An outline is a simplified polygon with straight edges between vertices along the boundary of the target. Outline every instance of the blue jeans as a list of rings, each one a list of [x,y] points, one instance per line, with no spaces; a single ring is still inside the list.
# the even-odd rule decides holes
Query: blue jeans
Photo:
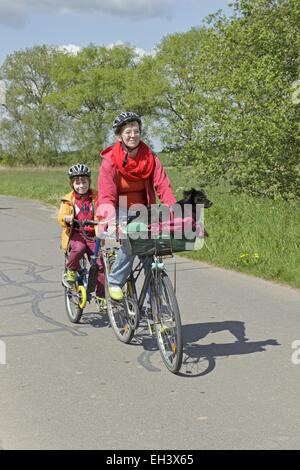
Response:
[[[127,279],[131,272],[133,265],[135,256],[132,256],[128,254],[123,243],[118,251],[117,257],[113,265],[112,270],[108,278],[109,285],[116,285],[121,287],[125,284]],[[126,221],[128,216],[129,215],[135,215],[135,211],[131,214],[129,209],[121,208],[117,208],[117,216],[120,220],[124,217]],[[146,272],[146,269],[149,265],[148,259],[145,257],[138,257],[143,262],[144,272]]]
[[[113,265],[112,270],[108,278],[109,285],[116,285],[121,287],[125,284],[127,279],[131,272],[133,265],[135,256],[132,256],[128,254],[123,244],[119,250],[115,261]],[[149,258],[144,256],[139,256],[140,261],[142,261],[145,275],[150,262]]]

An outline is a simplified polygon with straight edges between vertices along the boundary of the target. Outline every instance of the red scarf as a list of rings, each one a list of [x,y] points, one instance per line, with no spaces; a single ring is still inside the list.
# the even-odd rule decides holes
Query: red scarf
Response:
[[[145,143],[141,141],[138,150],[137,154],[135,158],[131,157],[129,153],[126,165],[122,167],[126,153],[123,149],[121,143],[117,142],[113,147],[112,152],[112,158],[113,162],[122,175],[127,179],[131,181],[137,181],[141,179],[147,179],[151,174],[153,170],[154,166],[154,158],[153,154],[151,150]]]

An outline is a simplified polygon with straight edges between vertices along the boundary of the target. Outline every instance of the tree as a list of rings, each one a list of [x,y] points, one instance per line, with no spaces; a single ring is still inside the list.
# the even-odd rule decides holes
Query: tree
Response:
[[[7,57],[0,71],[0,79],[5,80],[7,87],[5,108],[6,113],[1,122],[1,140],[4,147],[14,160],[25,163],[40,164],[51,164],[57,159],[60,143],[60,136],[63,131],[61,123],[55,110],[45,103],[45,99],[55,88],[55,84],[51,78],[49,72],[52,62],[59,53],[56,49],[46,46],[39,46],[14,53]]]
[[[295,87],[300,81],[300,0],[233,0],[234,14],[228,19],[220,12],[209,16],[202,25],[187,32],[170,35],[163,38],[153,55],[140,58],[134,48],[128,45],[106,48],[91,45],[74,56],[43,46],[13,54],[7,58],[0,72],[0,78],[5,79],[8,85],[6,108],[8,113],[0,120],[2,152],[16,155],[25,162],[51,163],[59,160],[63,151],[70,150],[78,153],[87,161],[98,158],[96,151],[112,138],[111,124],[116,114],[125,109],[139,112],[146,124],[146,129],[159,136],[174,162],[189,178],[200,183],[216,183],[226,180],[233,191],[246,191],[253,195],[289,198],[300,198],[299,93]]]
[[[219,154],[216,150],[217,142],[221,146],[217,136],[218,124],[214,118],[215,108],[218,104],[219,94],[219,88],[214,85],[212,79],[218,71],[219,63],[218,55],[219,39],[220,34],[217,28],[207,25],[199,28],[194,28],[186,33],[179,33],[165,37],[157,48],[157,53],[152,60],[152,79],[147,81],[144,76],[144,83],[153,90],[153,83],[155,83],[156,99],[152,99],[153,107],[152,114],[158,114],[157,127],[166,149],[171,153],[174,163],[190,175],[192,168],[197,170],[197,177],[203,181],[215,180],[224,173],[220,165]],[[225,21],[222,15],[218,15],[218,19]],[[151,97],[151,92],[143,94]]]
[[[135,67],[136,53],[132,47],[124,45],[116,46],[111,48],[90,46],[82,50],[77,56],[58,56],[51,67],[51,76],[57,85],[57,90],[47,98],[47,102],[56,108],[69,126],[68,143],[72,149],[76,149],[88,161],[97,155],[97,148],[102,147],[109,138],[113,119],[122,107],[125,83]]]
[[[291,89],[293,82],[299,78],[300,24],[300,6],[298,0],[239,0],[234,3],[236,14],[232,20],[223,30],[221,46],[222,50],[221,65],[217,80],[225,88],[222,97],[222,107],[230,111],[221,127],[221,135],[225,137],[230,144],[230,152],[226,158],[228,179],[236,190],[246,190],[255,195],[266,195],[274,197],[300,197],[300,184],[297,168],[300,162],[299,145],[299,107],[293,103]]]
[[[137,69],[135,87],[139,91],[145,86],[140,103],[137,94],[133,94],[136,106],[142,104],[156,119],[166,147],[172,152],[174,163],[195,180],[213,183],[226,179],[234,191],[247,191],[254,195],[289,198],[300,197],[299,170],[299,102],[293,99],[293,84],[299,80],[300,20],[299,0],[235,0],[235,15],[231,18],[225,18],[220,12],[207,18],[202,27],[194,28],[186,33],[167,36],[157,47],[157,54],[146,64],[142,63]]]

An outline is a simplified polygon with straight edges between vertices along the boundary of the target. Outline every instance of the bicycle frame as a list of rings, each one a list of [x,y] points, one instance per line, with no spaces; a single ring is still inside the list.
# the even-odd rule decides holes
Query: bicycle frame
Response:
[[[146,269],[146,273],[144,281],[139,296],[137,293],[136,282],[140,275],[143,268],[143,261],[140,261],[136,267],[132,272],[129,279],[128,286],[129,290],[129,294],[138,306],[138,309],[141,313],[147,294],[149,299],[151,298],[151,287],[157,289],[159,277],[165,270],[165,266],[163,262],[161,257],[156,257],[155,255],[147,257],[151,263]],[[158,309],[158,305],[152,306],[151,315],[153,318],[154,322],[158,322],[157,314]],[[146,309],[145,311],[147,320],[150,320],[150,312]],[[154,279],[155,283],[151,285],[151,280]],[[152,335],[152,331],[148,322],[150,332]],[[158,299],[157,294],[154,298]],[[135,277],[136,271],[137,273]]]

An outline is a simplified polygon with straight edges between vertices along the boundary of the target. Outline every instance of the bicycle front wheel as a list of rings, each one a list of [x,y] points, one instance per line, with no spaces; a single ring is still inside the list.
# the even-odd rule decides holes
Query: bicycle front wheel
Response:
[[[84,286],[79,285],[74,289],[65,288],[65,301],[66,309],[69,320],[73,323],[79,323],[83,313],[84,307],[86,303],[86,292]]]
[[[153,313],[154,319],[156,312],[157,320],[155,323],[155,328],[159,349],[164,363],[171,373],[177,373],[180,369],[182,363],[183,351],[183,345],[181,321],[179,307],[171,281],[165,273],[163,273],[158,277],[157,282],[153,280],[153,285],[151,291],[151,297],[152,309],[156,309]]]

